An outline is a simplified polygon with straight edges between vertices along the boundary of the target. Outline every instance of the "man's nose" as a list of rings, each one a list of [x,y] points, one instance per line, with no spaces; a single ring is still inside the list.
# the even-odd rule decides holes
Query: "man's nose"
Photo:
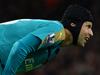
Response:
[[[93,36],[93,32],[90,28],[90,35]]]

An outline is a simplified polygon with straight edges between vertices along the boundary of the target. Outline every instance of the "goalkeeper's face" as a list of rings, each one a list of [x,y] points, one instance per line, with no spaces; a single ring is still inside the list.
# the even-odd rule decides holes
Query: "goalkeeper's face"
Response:
[[[92,22],[88,21],[84,22],[80,31],[78,39],[78,45],[83,46],[83,48],[88,40],[89,40],[91,36],[93,36],[92,26]]]

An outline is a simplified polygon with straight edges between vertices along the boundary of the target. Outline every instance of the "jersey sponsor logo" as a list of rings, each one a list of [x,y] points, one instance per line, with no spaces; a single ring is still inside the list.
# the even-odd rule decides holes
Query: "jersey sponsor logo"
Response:
[[[25,63],[26,71],[29,71],[33,69],[33,65],[32,64],[34,63],[34,59],[32,58],[27,58],[29,59],[25,59]]]
[[[25,72],[27,72],[35,69],[38,68],[44,64],[40,63],[42,64],[35,64],[35,61],[33,57],[31,58],[29,58],[25,59],[24,64],[25,62]]]

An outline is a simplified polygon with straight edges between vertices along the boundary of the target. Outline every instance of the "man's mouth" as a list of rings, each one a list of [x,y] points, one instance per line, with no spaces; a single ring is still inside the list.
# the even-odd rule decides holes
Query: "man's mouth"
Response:
[[[88,41],[89,39],[89,37],[85,37],[85,40]]]

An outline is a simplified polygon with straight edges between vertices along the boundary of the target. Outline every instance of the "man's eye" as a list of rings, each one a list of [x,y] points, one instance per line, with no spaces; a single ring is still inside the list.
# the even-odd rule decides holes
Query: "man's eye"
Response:
[[[87,25],[88,28],[92,28],[92,26],[91,25]]]

